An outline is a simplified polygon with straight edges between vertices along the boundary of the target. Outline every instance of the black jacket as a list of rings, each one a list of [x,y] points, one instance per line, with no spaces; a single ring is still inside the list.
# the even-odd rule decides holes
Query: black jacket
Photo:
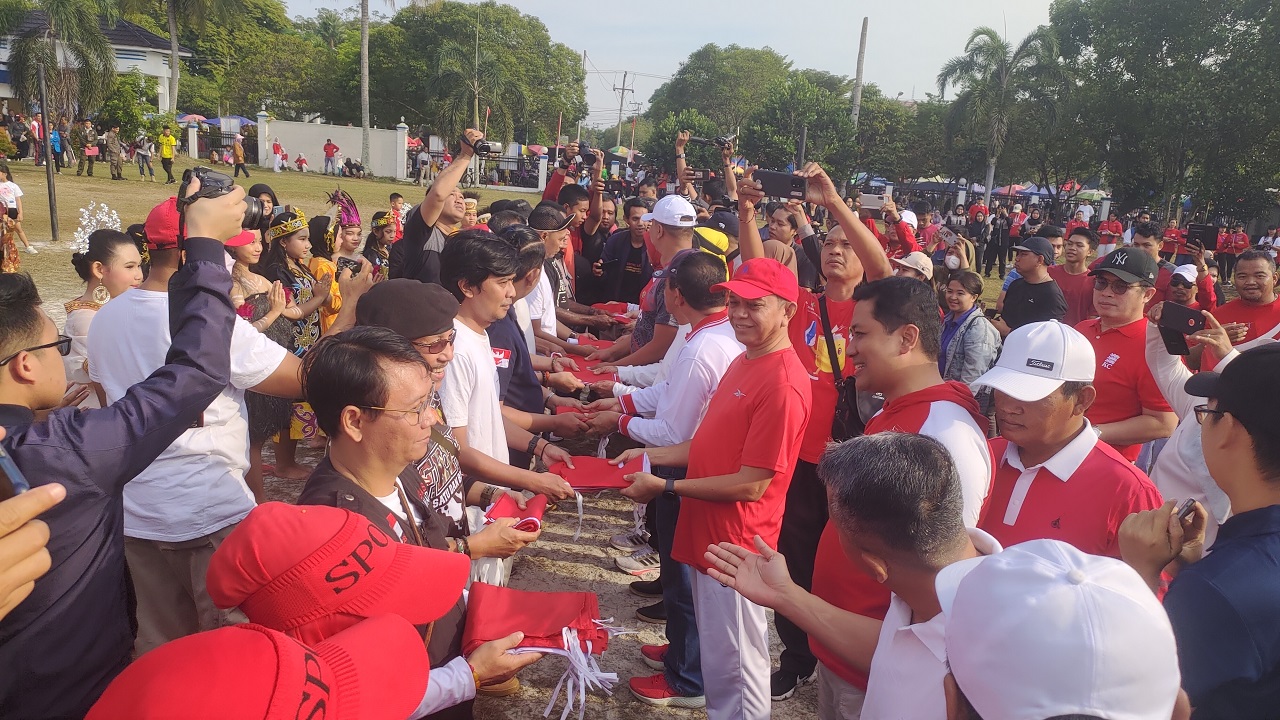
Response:
[[[172,339],[165,365],[105,409],[60,409],[37,423],[27,407],[0,405],[0,422],[8,432],[2,443],[33,487],[58,482],[68,490],[66,499],[40,517],[49,525],[52,569],[36,583],[33,593],[0,622],[0,718],[82,718],[111,681],[131,660],[134,638],[131,603],[132,591],[124,561],[123,487],[191,427],[229,382],[231,337],[235,314],[229,299],[231,284],[222,243],[206,238],[186,239],[187,262],[170,281],[169,313]]]
[[[326,456],[309,477],[297,501],[297,505],[321,505],[345,509],[362,516],[391,537],[399,536],[388,523],[389,514],[386,506],[360,486],[338,472]],[[440,667],[461,654],[462,639],[465,622],[465,606],[460,596],[453,609],[433,623],[427,646],[431,667]],[[448,550],[445,533],[448,523],[442,515],[426,507],[412,491],[406,494],[416,513],[424,520],[419,529],[426,546],[439,550]],[[472,702],[466,702],[426,717],[441,720],[470,720],[472,716]],[[400,475],[401,484],[408,490],[421,480],[414,466],[408,466]],[[402,520],[396,518],[404,537],[410,542],[414,532]],[[419,630],[426,638],[427,626],[419,626]]]
[[[440,267],[439,252],[443,249],[446,238],[444,232],[435,227],[428,227],[422,217],[420,206],[416,206],[409,211],[401,240],[391,245],[389,252],[389,278],[411,278],[426,283],[440,283]]]

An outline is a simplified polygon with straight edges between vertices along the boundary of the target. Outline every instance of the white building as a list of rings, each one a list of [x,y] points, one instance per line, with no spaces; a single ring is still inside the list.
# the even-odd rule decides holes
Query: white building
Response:
[[[114,50],[116,72],[125,73],[137,68],[145,75],[155,78],[158,83],[158,109],[167,109],[170,72],[169,65],[169,41],[131,22],[120,20],[113,28],[100,18],[99,25]],[[0,99],[8,99],[9,112],[25,112],[14,99],[14,94],[9,84],[10,76],[8,61],[13,36],[0,37]],[[32,11],[14,34],[19,35],[38,26],[43,27],[47,22],[45,14],[41,11]],[[191,50],[180,48],[180,56],[186,58],[192,57]]]

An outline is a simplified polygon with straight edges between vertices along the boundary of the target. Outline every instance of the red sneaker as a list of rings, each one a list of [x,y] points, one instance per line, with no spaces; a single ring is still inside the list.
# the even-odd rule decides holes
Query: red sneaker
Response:
[[[645,678],[632,678],[629,682],[629,687],[637,699],[646,704],[663,707],[675,707],[695,709],[705,708],[706,701],[705,696],[685,696],[678,694],[670,687],[663,673]]]
[[[670,644],[663,644],[661,645],[643,645],[641,649],[642,659],[646,665],[654,669],[661,670],[665,670],[665,658]]]

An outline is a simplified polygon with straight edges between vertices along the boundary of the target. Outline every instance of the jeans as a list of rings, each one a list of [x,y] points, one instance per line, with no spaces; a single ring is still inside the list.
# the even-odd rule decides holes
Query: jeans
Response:
[[[324,174],[337,174],[337,168],[336,157],[326,157],[324,161]]]
[[[791,579],[806,591],[811,590],[817,547],[828,520],[826,488],[817,475],[815,464],[801,460],[797,463],[788,490],[777,550],[786,557]],[[804,678],[810,677],[818,662],[810,650],[807,634],[783,615],[775,613],[774,622],[784,647],[780,657],[780,670]]]
[[[146,155],[139,153],[136,156],[140,176],[144,178],[149,174],[153,179],[155,174],[150,155]]]
[[[693,601],[693,583],[694,569],[670,558],[680,506],[680,497],[662,493],[651,502],[656,508],[657,543],[661,560],[660,571],[664,606],[667,614],[666,634],[670,644],[665,657],[665,678],[675,692],[688,696],[700,696],[704,694],[702,678],[700,646]],[[684,477],[684,470],[680,468],[656,467],[653,472],[660,477],[680,479]]]

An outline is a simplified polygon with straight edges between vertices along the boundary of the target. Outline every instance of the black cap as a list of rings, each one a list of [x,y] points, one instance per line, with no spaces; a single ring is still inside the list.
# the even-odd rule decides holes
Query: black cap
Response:
[[[445,333],[453,327],[453,320],[459,311],[459,301],[441,285],[404,278],[398,278],[377,283],[360,297],[356,309],[356,325],[387,328],[410,340]]]
[[[1127,247],[1118,249],[1110,253],[1101,260],[1098,265],[1091,270],[1089,274],[1095,276],[1105,272],[1115,275],[1121,279],[1131,283],[1139,283],[1146,286],[1155,286],[1159,267],[1155,259],[1145,252],[1132,248]]]
[[[561,208],[548,203],[543,203],[533,210],[528,219],[528,225],[532,228],[539,231],[558,231],[566,229],[570,226],[573,216],[565,214]]]
[[[1277,428],[1274,419],[1274,408],[1280,404],[1280,388],[1274,383],[1259,379],[1272,378],[1280,371],[1280,343],[1270,343],[1244,351],[1219,372],[1199,372],[1186,381],[1184,388],[1189,395],[1216,400],[1216,410],[1232,414],[1246,428],[1257,444],[1262,435],[1276,436]]]
[[[1039,237],[1031,237],[1025,239],[1012,249],[1032,252],[1041,256],[1044,260],[1046,266],[1053,265],[1055,258],[1055,251],[1052,245],[1047,239]]]
[[[728,210],[718,209],[712,213],[708,219],[699,224],[702,226],[719,230],[735,238],[738,238],[740,226],[737,214]]]
[[[652,277],[655,279],[669,279],[677,273],[680,267],[688,257],[699,251],[687,248],[680,251],[662,268],[654,272]]]

